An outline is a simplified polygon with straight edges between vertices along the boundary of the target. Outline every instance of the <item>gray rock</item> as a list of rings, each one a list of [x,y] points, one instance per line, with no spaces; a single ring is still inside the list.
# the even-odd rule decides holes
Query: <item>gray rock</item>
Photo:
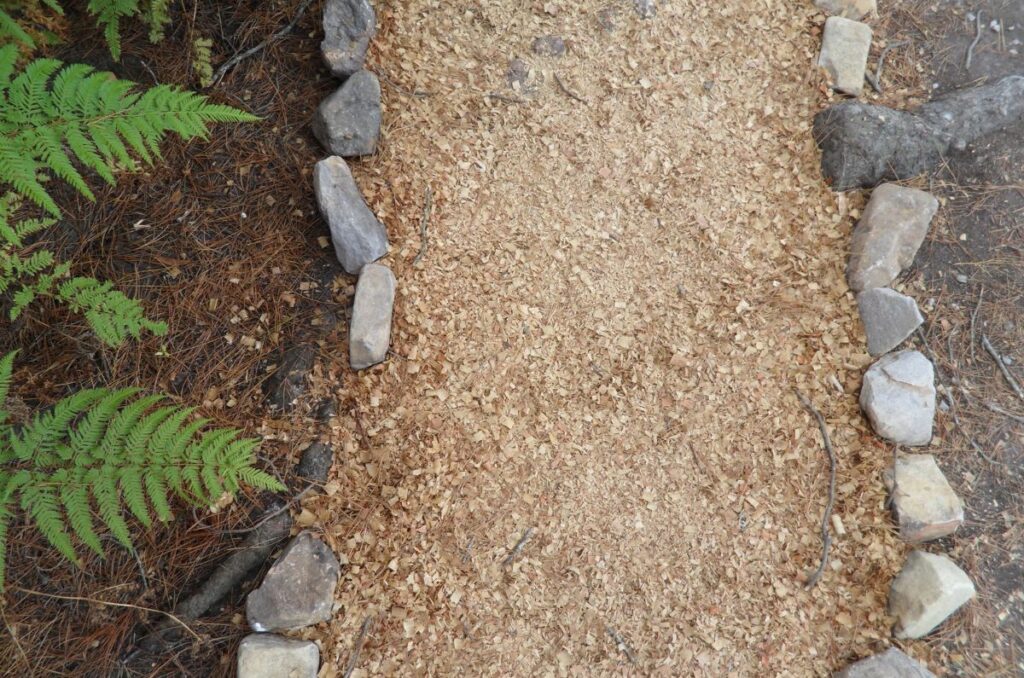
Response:
[[[857,297],[858,308],[867,339],[867,347],[870,355],[879,356],[897,347],[921,325],[924,320],[914,299],[887,288],[874,288],[861,292]]]
[[[313,365],[317,352],[316,346],[309,344],[300,344],[286,350],[278,368],[264,384],[264,390],[268,404],[275,408],[286,412],[292,410],[297,400],[306,392],[306,378]]]
[[[855,291],[887,286],[912,262],[928,231],[932,219],[938,208],[938,200],[926,192],[893,184],[883,184],[874,190],[861,218],[854,230],[851,242],[851,254],[847,270],[848,284]]]
[[[367,264],[385,255],[388,249],[388,240],[384,227],[367,206],[345,161],[341,157],[331,156],[317,163],[314,172],[314,188],[320,211],[329,226],[332,240],[337,258],[347,273],[355,275]]]
[[[950,485],[932,455],[899,454],[894,465],[885,475],[885,482],[891,493],[893,509],[900,531],[900,536],[905,542],[917,543],[937,539],[953,534],[964,521],[964,511],[962,502]]]
[[[396,287],[396,278],[388,267],[376,264],[365,266],[357,284],[352,315],[350,333],[350,364],[354,370],[364,369],[381,362],[385,359],[390,343],[390,336]]]
[[[537,37],[532,44],[532,49],[534,53],[540,56],[558,57],[563,55],[567,49],[564,41],[561,37],[552,35]]]
[[[510,61],[506,77],[509,87],[516,89],[521,89],[525,88],[529,77],[529,66],[525,61],[519,58],[515,58]]]
[[[992,84],[959,90],[922,106],[913,113],[854,101],[843,102],[818,113],[814,118],[813,135],[822,152],[822,173],[835,191],[874,186],[881,182],[912,178],[936,166],[950,149],[962,150],[975,141],[1024,119],[1024,76],[1008,76]]]
[[[932,437],[932,428],[936,403],[934,381],[934,369],[930,361],[921,353],[913,350],[906,350],[883,356],[869,368],[865,375],[860,397],[860,404],[875,431],[879,436],[896,443],[913,446],[927,445]]]
[[[310,532],[302,532],[293,539],[267,573],[260,587],[249,594],[246,601],[246,615],[250,627],[256,632],[294,630],[331,619],[335,590],[340,570],[338,561],[331,550]]]
[[[643,19],[650,19],[656,17],[657,9],[655,0],[634,0],[634,7],[638,16]]]
[[[869,15],[877,15],[877,4],[876,0],[815,0],[815,6],[822,11],[830,15],[838,16],[857,21]]]
[[[319,442],[315,442],[303,451],[300,461],[295,470],[296,474],[305,481],[321,485],[326,482],[334,459],[334,452],[332,446]]]
[[[241,641],[238,651],[237,678],[316,678],[319,668],[319,650],[315,643],[309,641],[289,639],[273,634],[258,633],[248,635]]]
[[[362,68],[362,64],[367,58],[367,49],[377,30],[377,15],[369,0],[329,0],[324,8],[324,40],[321,44],[321,52],[324,56],[324,61],[333,74],[339,78],[346,78]]]
[[[335,156],[354,157],[372,154],[376,150],[381,124],[381,90],[377,76],[367,70],[360,70],[347,79],[337,90],[321,103],[316,112],[312,125],[312,131],[320,143]]]
[[[834,674],[833,678],[936,678],[936,676],[923,665],[905,654],[897,648],[890,648],[883,653],[861,660]]]
[[[838,16],[832,16],[826,21],[818,65],[826,69],[832,82],[832,87],[837,91],[854,96],[859,96],[863,89],[864,79],[872,38],[871,28],[865,24]]]
[[[893,634],[899,639],[913,639],[922,638],[934,630],[975,595],[975,588],[969,577],[948,557],[915,550],[910,555],[901,571],[891,584],[887,612],[898,620]]]
[[[334,75],[341,78],[347,78],[362,69],[369,43],[376,31],[376,16],[372,6],[368,0],[328,0],[323,10],[323,21],[324,39],[321,43],[321,52],[325,63]]]

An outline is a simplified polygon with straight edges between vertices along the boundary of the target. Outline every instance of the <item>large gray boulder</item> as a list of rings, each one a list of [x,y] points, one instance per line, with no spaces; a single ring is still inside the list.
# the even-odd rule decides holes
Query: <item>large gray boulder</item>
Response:
[[[888,286],[913,260],[926,236],[932,219],[938,208],[938,202],[935,197],[923,191],[894,184],[884,184],[875,189],[853,233],[847,275],[849,286],[855,291]]]
[[[396,289],[396,278],[388,267],[377,264],[370,264],[363,268],[356,289],[350,329],[350,364],[354,370],[366,369],[385,360],[390,343],[390,337]]]
[[[834,90],[853,96],[859,96],[863,89],[866,68],[872,40],[872,29],[865,24],[838,16],[832,16],[826,20],[818,64],[828,72]]]
[[[337,258],[347,273],[357,275],[363,267],[385,255],[388,250],[388,241],[385,228],[368,207],[345,161],[340,157],[332,156],[318,162],[314,169],[314,188],[320,212],[328,224]]]
[[[246,615],[250,627],[257,632],[294,630],[329,620],[332,615],[335,588],[339,577],[340,565],[330,548],[308,531],[295,536],[265,576],[260,587],[249,594],[246,601]]]
[[[854,101],[839,103],[817,114],[814,120],[813,135],[822,152],[822,173],[836,191],[875,186],[881,182],[912,178],[936,166],[950,149],[962,150],[975,141],[1007,126],[1024,120],[1024,76],[1009,76],[994,83],[956,91],[910,112]]]
[[[290,639],[267,633],[248,634],[241,642],[238,651],[237,678],[316,678],[319,668],[319,650],[316,644],[310,641]]]
[[[334,75],[340,78],[347,78],[362,69],[370,40],[374,37],[376,30],[376,16],[372,6],[368,0],[328,0],[324,7],[323,14],[324,39],[321,43],[321,52],[325,63]]]
[[[898,454],[893,467],[885,475],[885,482],[890,492],[894,512],[902,540],[913,543],[924,542],[944,537],[954,533],[964,521],[964,510],[962,502],[950,485],[932,455]]]
[[[867,340],[868,353],[872,356],[879,356],[897,347],[919,327],[924,321],[915,300],[888,288],[874,288],[861,292],[857,297],[857,304]]]
[[[930,361],[918,351],[905,350],[883,356],[869,368],[865,375],[860,397],[860,404],[876,433],[883,438],[899,444],[914,446],[926,445],[931,441],[935,407],[934,369]]]
[[[937,678],[923,665],[896,648],[890,648],[883,653],[861,660],[834,674],[833,678]]]
[[[345,157],[357,157],[371,154],[376,150],[381,124],[381,90],[377,76],[366,70],[360,70],[347,79],[338,89],[321,103],[314,116],[312,130],[319,142],[334,155]]]
[[[914,550],[910,555],[901,571],[891,584],[888,605],[888,614],[898,620],[893,634],[899,639],[916,639],[924,637],[933,631],[962,606],[975,596],[975,588],[968,575],[946,556]]]

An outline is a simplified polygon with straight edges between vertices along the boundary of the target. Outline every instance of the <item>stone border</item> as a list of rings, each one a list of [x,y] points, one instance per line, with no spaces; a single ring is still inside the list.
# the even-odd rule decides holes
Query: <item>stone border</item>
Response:
[[[315,137],[330,154],[315,165],[313,187],[320,212],[328,225],[336,258],[347,273],[358,277],[349,332],[349,361],[353,370],[367,369],[386,360],[390,342],[392,318],[397,282],[390,268],[378,261],[388,253],[389,244],[385,226],[370,210],[344,158],[374,154],[378,146],[382,116],[380,83],[376,75],[364,68],[367,49],[376,31],[376,14],[369,0],[326,0],[322,20],[325,37],[320,46],[324,64],[342,84],[319,105],[311,125]],[[244,638],[237,653],[238,675],[247,678],[271,678],[285,674],[293,678],[316,678],[320,667],[320,650],[314,642],[287,638],[277,633],[296,631],[332,618],[335,590],[340,577],[340,564],[329,546],[309,531],[302,531],[289,542],[258,586],[246,598],[246,618],[253,632]],[[312,475],[325,478],[331,462],[329,446],[312,447],[321,458],[301,462]]]
[[[874,187],[871,197],[853,232],[847,274],[848,287],[857,294],[858,311],[867,337],[869,354],[878,358],[865,373],[859,403],[876,435],[894,444],[925,447],[931,443],[936,401],[934,366],[927,356],[913,349],[897,350],[925,321],[914,299],[889,287],[913,262],[940,203],[924,191],[887,183]],[[929,634],[975,595],[974,584],[949,557],[914,550],[891,585],[887,612],[898,620],[892,634],[897,638],[920,638]],[[898,453],[885,478],[901,539],[914,545],[953,534],[963,521],[963,506],[932,455]],[[867,65],[873,34],[866,20],[877,15],[876,0],[815,0],[815,6],[827,15],[818,65],[827,72],[832,90],[858,98],[868,77]],[[891,647],[884,653],[856,662],[835,675],[847,678],[865,677],[886,672],[896,675],[934,676],[923,665]]]

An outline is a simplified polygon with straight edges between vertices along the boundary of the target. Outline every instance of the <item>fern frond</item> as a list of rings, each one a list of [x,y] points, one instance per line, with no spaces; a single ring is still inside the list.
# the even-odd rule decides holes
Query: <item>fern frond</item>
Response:
[[[115,60],[119,59],[121,46],[119,27],[121,19],[136,15],[139,11],[138,0],[90,0],[87,8],[90,13],[96,16],[97,24],[102,28],[112,56]]]
[[[13,369],[13,361],[19,351],[15,350],[8,353],[0,359],[0,424],[6,419],[6,413],[3,409],[9,391]]]
[[[32,38],[21,26],[17,20],[5,11],[0,8],[0,41],[7,43],[12,41],[20,44],[30,49],[35,49],[36,43]]]
[[[164,336],[168,329],[165,323],[151,320],[146,317],[141,303],[136,299],[131,298],[114,289],[111,283],[85,277],[76,277],[65,282],[58,289],[57,298],[69,306],[72,311],[82,313],[99,339],[111,346],[118,346],[130,336],[139,339],[144,331],[148,331],[158,336]]]
[[[60,212],[38,177],[42,174],[54,174],[90,199],[94,198],[78,166],[93,171],[112,184],[118,165],[134,168],[136,156],[148,164],[158,157],[160,144],[170,132],[185,140],[208,137],[210,124],[221,122],[253,122],[259,118],[226,105],[210,103],[205,96],[162,84],[136,93],[135,84],[82,64],[66,65],[54,59],[37,59],[12,78],[16,55],[8,48],[0,49],[0,180],[11,185],[13,190],[58,217]],[[138,10],[138,0],[91,0],[90,11],[97,9],[102,23],[116,34],[118,19]]]
[[[151,43],[155,43],[159,42],[164,38],[166,26],[171,22],[170,11],[170,0],[146,0],[142,13],[145,22],[149,28],[149,39]]]
[[[139,396],[137,389],[91,389],[69,396],[19,429],[0,426],[0,578],[3,566],[2,555],[10,505],[20,505],[51,544],[64,556],[76,561],[73,536],[99,555],[103,552],[96,519],[126,548],[133,548],[126,512],[148,528],[155,518],[164,521],[172,517],[169,495],[173,492],[192,505],[203,506],[215,500],[225,491],[236,492],[243,484],[266,490],[284,490],[283,486],[270,475],[255,468],[256,440],[238,438],[239,432],[230,428],[205,431],[206,419],[191,419],[192,409],[160,404],[161,396]],[[0,358],[0,396],[7,390],[13,368],[13,353]]]

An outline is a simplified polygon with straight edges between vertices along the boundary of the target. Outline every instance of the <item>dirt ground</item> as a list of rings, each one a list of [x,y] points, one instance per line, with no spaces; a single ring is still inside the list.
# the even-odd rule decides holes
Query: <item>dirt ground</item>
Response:
[[[390,361],[357,375],[346,369],[345,324],[352,282],[325,262],[308,172],[320,153],[308,131],[308,116],[332,84],[317,59],[316,3],[296,33],[231,74],[217,95],[267,116],[264,125],[219,131],[211,143],[170,152],[165,167],[121,184],[118,206],[91,218],[111,226],[67,247],[110,277],[147,295],[172,325],[170,359],[154,360],[159,340],[109,354],[60,337],[45,349],[63,358],[30,387],[51,396],[105,373],[204,402],[203,412],[264,437],[264,461],[283,477],[300,450],[317,437],[332,443],[339,454],[324,496],[305,501],[297,521],[324,536],[345,564],[335,620],[301,634],[321,644],[324,675],[511,675],[821,676],[892,644],[885,604],[888,586],[908,551],[894,533],[880,476],[894,452],[870,433],[856,406],[861,374],[870,362],[844,272],[849,236],[865,196],[832,194],[821,180],[809,122],[830,97],[814,65],[822,20],[806,2],[662,2],[655,19],[640,20],[627,0],[445,3],[404,0],[377,3],[380,29],[369,58],[385,89],[385,130],[379,154],[352,164],[369,202],[388,227],[399,291]],[[904,285],[928,310],[928,343],[945,369],[979,392],[971,407],[957,400],[967,432],[1003,465],[981,467],[965,436],[942,413],[933,446],[967,502],[970,523],[958,537],[929,547],[960,561],[979,583],[979,598],[926,641],[899,644],[941,675],[1020,675],[1020,575],[1019,437],[1013,422],[981,408],[984,398],[1015,404],[980,350],[971,362],[967,325],[983,283],[982,327],[1011,356],[1020,330],[1009,309],[1019,303],[1013,223],[995,225],[999,243],[976,251],[958,237],[960,188],[943,178],[934,185],[948,200],[925,254]],[[264,498],[244,497],[218,516],[191,515],[144,539],[137,559],[118,552],[101,567],[72,575],[22,530],[22,557],[11,568],[2,656],[21,674],[113,675],[153,614],[46,598],[56,622],[41,624],[37,591],[169,610],[226,550],[210,533],[249,524]],[[234,649],[246,630],[238,607],[243,591],[195,628],[204,640],[128,666],[130,675],[232,675]],[[259,387],[288,346],[313,341],[321,352],[300,408],[289,416],[266,412]],[[244,3],[229,11],[201,4],[194,26],[217,26],[225,53],[252,44],[288,21],[298,1],[259,10]],[[843,525],[821,584],[809,592],[802,586],[822,555],[818,529],[827,494],[828,464],[815,423],[794,392],[806,393],[825,416],[839,456],[835,513]],[[115,68],[132,78],[189,81],[173,46],[187,45],[193,30],[179,29],[152,57],[140,47]],[[934,39],[970,28],[908,4],[912,21],[890,20],[878,33],[894,39],[917,29],[921,49],[958,50]],[[924,52],[893,54],[884,102],[904,105],[925,95]],[[561,35],[569,49],[560,59],[532,53],[535,37]],[[311,415],[325,397],[337,414],[322,424]],[[529,66],[521,84],[508,84],[513,58]],[[258,349],[225,337],[260,337]],[[20,336],[43,336],[30,324]]]

